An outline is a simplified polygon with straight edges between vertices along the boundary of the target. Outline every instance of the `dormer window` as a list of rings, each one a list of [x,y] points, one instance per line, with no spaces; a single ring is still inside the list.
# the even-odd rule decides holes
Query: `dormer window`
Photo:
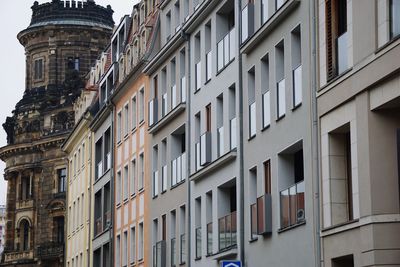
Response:
[[[38,59],[34,61],[34,79],[37,80],[42,80],[43,78],[43,59]]]

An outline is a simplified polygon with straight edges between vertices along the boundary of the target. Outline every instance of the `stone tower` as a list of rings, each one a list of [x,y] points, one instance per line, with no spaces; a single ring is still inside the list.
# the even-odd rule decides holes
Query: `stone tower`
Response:
[[[12,117],[8,117],[3,125],[6,132],[8,145],[0,149],[0,158],[7,163],[4,176],[8,183],[7,204],[6,243],[4,254],[1,262],[3,266],[64,266],[64,218],[66,209],[65,204],[66,172],[67,162],[60,146],[72,129],[74,122],[72,104],[83,86],[83,78],[110,41],[114,23],[112,17],[113,12],[110,6],[104,7],[97,5],[93,0],[83,1],[68,1],[52,0],[52,2],[39,5],[36,1],[32,7],[33,12],[30,26],[18,34],[19,41],[25,47],[26,61],[26,88],[22,99],[17,103]]]

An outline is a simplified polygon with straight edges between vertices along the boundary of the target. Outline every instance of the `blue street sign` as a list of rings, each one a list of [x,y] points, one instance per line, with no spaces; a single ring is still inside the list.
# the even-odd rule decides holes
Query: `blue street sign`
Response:
[[[222,266],[220,267],[240,267],[242,266],[240,261],[222,261]]]

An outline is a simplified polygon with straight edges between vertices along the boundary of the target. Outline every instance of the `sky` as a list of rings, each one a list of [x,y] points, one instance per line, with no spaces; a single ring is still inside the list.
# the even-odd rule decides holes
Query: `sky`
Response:
[[[3,64],[0,64],[0,126],[4,123],[7,116],[11,115],[16,103],[21,99],[24,91],[25,67],[25,57],[23,48],[18,41],[16,37],[18,33],[29,25],[31,16],[31,10],[30,8],[33,4],[34,0],[0,0],[0,7],[0,39],[0,51],[2,51],[2,60]],[[96,0],[96,3],[104,6],[111,5],[114,12],[114,20],[117,25],[120,20],[120,18],[127,14],[130,15],[133,5],[139,0]],[[7,184],[3,177],[4,170],[5,166],[4,162],[0,161],[0,205],[4,205],[6,201]],[[6,135],[2,127],[0,127],[0,147],[6,146]],[[50,2],[52,0],[42,0],[38,3]]]

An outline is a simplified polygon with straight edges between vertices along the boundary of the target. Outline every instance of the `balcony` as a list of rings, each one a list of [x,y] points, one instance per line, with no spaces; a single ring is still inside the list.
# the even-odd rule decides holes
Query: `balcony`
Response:
[[[278,112],[278,119],[283,118],[286,112],[286,101],[285,96],[286,98],[285,89],[285,79],[283,79],[277,83],[278,104],[277,110]]]
[[[162,167],[162,179],[161,188],[161,192],[165,192],[167,189],[167,165],[166,165]]]
[[[219,250],[220,252],[228,250],[233,248],[236,247],[237,243],[237,212],[235,211],[231,213],[218,219],[219,227],[218,239],[219,243]]]
[[[281,229],[283,229],[294,225],[299,224],[305,221],[305,205],[304,201],[305,193],[305,185],[303,181],[293,185],[286,189],[281,191],[280,193],[281,225]]]
[[[17,210],[26,209],[32,209],[34,206],[34,200],[32,199],[27,199],[23,200],[18,200],[16,203],[16,208]]]
[[[195,229],[195,240],[196,244],[195,249],[195,259],[197,259],[201,258],[201,254],[202,240],[201,231],[201,227],[199,227]]]
[[[154,171],[153,174],[153,190],[152,195],[153,193],[153,198],[157,196],[158,194],[159,173],[158,171]]]
[[[185,234],[181,234],[180,237],[180,264],[184,264],[186,261],[186,236]]]
[[[263,114],[263,127],[264,129],[268,127],[269,126],[271,121],[270,108],[270,91],[266,91],[262,96]]]
[[[174,267],[176,266],[176,238],[172,238],[171,241],[171,266]]]
[[[52,259],[59,258],[63,257],[64,253],[64,244],[50,242],[43,245],[40,245],[37,250],[38,256],[39,258],[44,259]]]
[[[177,90],[176,85],[173,85],[171,88],[171,104],[173,110],[177,105]]]
[[[186,78],[184,75],[181,79],[181,84],[180,82],[181,88],[180,86],[181,90],[181,103],[185,103],[186,101]]]
[[[165,267],[166,265],[166,242],[167,241],[163,240],[158,242],[153,246],[153,267]]]
[[[12,252],[5,252],[4,255],[5,255],[4,262],[6,263],[18,261],[25,260],[33,260],[34,256],[34,251],[32,250],[28,250],[30,251]]]
[[[217,151],[218,157],[224,155],[224,128],[222,125],[221,127],[217,129]]]
[[[249,105],[249,138],[255,137],[257,128],[256,125],[256,104],[254,101],[253,103]]]
[[[157,122],[158,120],[158,101],[157,99],[154,99],[150,100],[148,108],[149,110],[149,125],[151,126]]]
[[[293,106],[295,107],[299,106],[302,102],[302,65],[299,65],[298,67],[293,70]]]
[[[338,70],[337,71],[339,76],[341,74],[348,69],[348,33],[346,32],[336,38],[337,58],[337,66]]]
[[[204,166],[210,163],[211,161],[211,132],[207,131],[200,137],[200,165],[203,166]]]
[[[186,153],[183,153],[183,154],[176,158],[177,159],[172,160],[171,167],[172,165],[172,177],[171,186],[174,186],[180,183],[186,179],[187,178],[186,171]]]
[[[237,148],[237,121],[236,117],[230,120],[230,149],[232,150],[236,148]]]
[[[217,47],[217,68],[218,72],[221,72],[235,57],[236,50],[235,47],[235,28],[234,28],[229,32],[218,42]]]
[[[213,253],[213,226],[212,222],[211,222],[207,224],[207,255],[212,255]]]
[[[256,202],[250,206],[251,216],[251,228],[252,238],[256,238],[257,235],[263,235],[272,233],[272,203],[270,194],[267,194],[260,197],[258,197]]]

